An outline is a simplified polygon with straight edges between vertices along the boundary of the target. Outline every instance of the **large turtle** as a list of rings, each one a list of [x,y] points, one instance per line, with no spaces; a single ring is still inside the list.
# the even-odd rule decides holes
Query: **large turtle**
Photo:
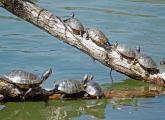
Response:
[[[102,31],[96,28],[87,28],[86,31],[88,40],[90,37],[91,39],[91,40],[97,44],[97,45],[102,47],[107,48],[110,46],[111,46],[111,45],[108,40],[108,39]]]
[[[74,34],[83,36],[84,32],[84,28],[81,22],[77,19],[75,17],[74,12],[71,17],[65,20],[64,19],[64,23],[66,23],[69,27],[70,25],[70,27],[72,30]]]
[[[143,69],[147,71],[146,75],[150,74],[154,74],[159,72],[159,69],[158,69],[156,64],[154,60],[149,56],[145,54],[139,54],[138,57],[137,61]]]
[[[61,99],[63,99],[66,95],[71,94],[69,95],[79,93],[83,91],[84,91],[84,85],[85,85],[87,81],[91,80],[92,78],[91,76],[85,75],[83,79],[84,80],[61,80],[55,81],[55,86],[54,91],[60,93],[61,93]]]
[[[21,89],[27,90],[27,91],[24,96],[24,97],[28,94],[34,89],[36,89],[40,88],[40,84],[42,84],[42,82],[43,82],[51,75],[52,71],[52,69],[50,69],[46,70],[42,75],[41,78],[34,74],[23,70],[12,70],[11,72],[7,73],[2,76],[0,76],[0,78],[1,80],[12,84],[20,88]]]

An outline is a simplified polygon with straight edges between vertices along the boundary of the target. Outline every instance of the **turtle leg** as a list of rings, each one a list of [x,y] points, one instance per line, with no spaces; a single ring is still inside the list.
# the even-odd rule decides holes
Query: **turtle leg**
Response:
[[[31,87],[30,89],[28,89],[22,98],[24,100],[25,100],[27,96],[31,93],[32,89]]]
[[[61,100],[63,100],[66,95],[67,94],[61,94],[60,99]]]
[[[85,92],[84,97],[88,97],[89,95],[90,94],[86,93]]]
[[[99,100],[100,98],[100,96],[96,96],[96,99]]]

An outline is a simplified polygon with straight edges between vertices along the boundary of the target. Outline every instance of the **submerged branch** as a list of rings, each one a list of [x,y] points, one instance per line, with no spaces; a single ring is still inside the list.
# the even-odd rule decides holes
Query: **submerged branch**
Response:
[[[0,2],[5,9],[19,17],[31,23],[44,30],[55,37],[76,48],[87,54],[104,65],[116,71],[138,80],[142,80],[163,86],[165,86],[165,75],[158,72],[158,73],[146,75],[146,70],[139,65],[139,63],[133,64],[129,62],[126,58],[121,58],[119,53],[112,49],[111,50],[107,50],[95,44],[91,39],[87,39],[86,34],[85,32],[83,36],[74,34],[72,30],[69,26],[65,24],[61,18],[53,14],[45,9],[38,6],[26,0],[1,0]]]

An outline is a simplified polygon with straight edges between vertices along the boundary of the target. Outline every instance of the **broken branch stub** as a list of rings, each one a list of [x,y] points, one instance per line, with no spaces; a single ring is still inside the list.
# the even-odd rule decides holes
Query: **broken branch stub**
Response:
[[[5,9],[19,17],[27,21],[44,30],[55,37],[76,48],[87,54],[104,65],[117,71],[130,77],[138,80],[142,80],[156,84],[163,86],[165,86],[164,79],[165,81],[165,73],[158,73],[146,75],[146,70],[140,66],[138,62],[134,64],[130,63],[127,58],[121,58],[119,53],[116,50],[112,49],[108,49],[108,50],[101,47],[94,43],[91,39],[87,39],[87,33],[84,33],[84,35],[78,35],[74,34],[71,28],[66,24],[63,21],[60,17],[54,15],[50,12],[49,11],[34,4],[25,0],[1,0],[0,2]]]

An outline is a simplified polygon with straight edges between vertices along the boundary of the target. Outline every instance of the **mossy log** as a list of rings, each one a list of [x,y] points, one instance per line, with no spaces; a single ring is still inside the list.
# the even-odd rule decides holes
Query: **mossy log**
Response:
[[[161,86],[165,86],[165,73],[158,73],[146,75],[146,70],[139,65],[139,63],[133,64],[129,62],[126,58],[122,59],[119,53],[114,50],[109,51],[95,44],[91,39],[86,39],[86,35],[80,36],[82,35],[75,35],[70,27],[64,23],[62,19],[54,14],[53,14],[44,8],[42,8],[31,2],[28,2],[28,0],[0,0],[1,6],[5,9],[17,16],[44,30],[53,36],[74,47],[85,53],[101,63],[106,66],[113,69],[114,70],[132,78],[138,80],[145,81],[160,85]]]

